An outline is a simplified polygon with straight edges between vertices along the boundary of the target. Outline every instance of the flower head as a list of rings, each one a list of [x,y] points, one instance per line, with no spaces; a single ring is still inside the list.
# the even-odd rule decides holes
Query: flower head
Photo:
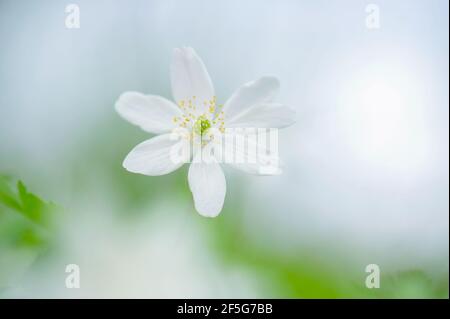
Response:
[[[277,153],[255,141],[258,134],[249,133],[248,128],[257,129],[286,127],[294,122],[294,111],[283,105],[271,102],[279,87],[279,81],[273,77],[263,77],[257,80],[243,85],[222,105],[217,104],[217,100],[211,79],[203,62],[192,48],[180,48],[174,50],[171,72],[172,91],[175,103],[157,95],[146,95],[136,92],[126,92],[121,95],[116,103],[116,110],[123,118],[149,132],[158,135],[139,144],[126,156],[123,165],[130,172],[153,176],[168,174],[192,159],[188,174],[188,182],[193,195],[196,210],[203,216],[216,217],[222,209],[226,191],[226,182],[220,163],[222,162],[219,153],[234,159],[226,162],[238,169],[254,174],[276,174],[282,172],[277,166],[275,170],[264,170],[274,159],[278,162]],[[257,156],[251,151],[257,147],[264,150],[264,156]],[[223,148],[222,140],[235,140],[230,147]]]

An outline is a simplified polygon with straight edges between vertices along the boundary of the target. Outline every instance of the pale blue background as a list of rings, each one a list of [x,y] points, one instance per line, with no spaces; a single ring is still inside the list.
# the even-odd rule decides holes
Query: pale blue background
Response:
[[[107,173],[88,163],[100,153],[108,154],[117,141],[117,136],[106,132],[128,132],[132,137],[122,144],[123,154],[147,136],[118,118],[113,108],[114,102],[121,93],[129,89],[171,97],[168,71],[172,48],[185,45],[194,47],[207,66],[215,85],[219,101],[223,102],[239,85],[264,75],[276,75],[281,81],[279,100],[297,110],[297,123],[280,134],[280,151],[285,163],[284,174],[279,177],[261,179],[229,172],[227,202],[234,203],[232,188],[242,187],[245,191],[243,224],[248,234],[282,250],[292,246],[318,248],[341,259],[351,260],[357,270],[374,261],[391,271],[414,268],[424,269],[432,276],[448,274],[449,146],[449,80],[448,1],[379,1],[381,29],[369,30],[365,25],[367,1],[76,1],[81,11],[81,29],[65,29],[65,1],[1,1],[0,7],[0,171],[19,176],[45,197],[70,207],[81,199],[71,191],[79,166],[97,188],[81,201],[95,212],[94,202],[104,202],[113,196],[102,188],[108,184]],[[82,147],[98,138],[103,142],[95,149]],[[160,204],[158,212],[169,210]],[[120,171],[120,162],[114,163]]]

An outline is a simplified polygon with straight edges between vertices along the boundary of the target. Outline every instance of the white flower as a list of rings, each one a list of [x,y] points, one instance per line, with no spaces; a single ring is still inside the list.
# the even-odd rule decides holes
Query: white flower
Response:
[[[182,48],[174,50],[171,68],[172,93],[176,104],[160,96],[143,94],[135,92],[126,92],[121,95],[116,103],[116,110],[123,118],[147,131],[158,135],[137,145],[125,158],[123,165],[130,172],[153,176],[171,173],[183,165],[184,161],[175,161],[171,158],[173,149],[186,149],[192,140],[202,139],[213,129],[224,132],[226,128],[280,128],[293,124],[294,111],[285,106],[271,101],[279,88],[279,81],[273,77],[263,77],[240,87],[222,106],[217,105],[213,84],[203,62],[192,48]],[[194,160],[190,165],[188,175],[189,186],[192,191],[196,210],[203,216],[214,217],[219,214],[223,206],[226,190],[226,181],[218,160],[198,160],[208,144],[201,142],[201,152],[194,153]],[[261,161],[256,162],[232,163],[232,166],[249,173],[261,174]],[[174,139],[171,132],[180,127],[189,133],[184,138]],[[245,158],[250,155],[244,150],[233,149]],[[246,135],[241,133],[248,143],[252,142]]]

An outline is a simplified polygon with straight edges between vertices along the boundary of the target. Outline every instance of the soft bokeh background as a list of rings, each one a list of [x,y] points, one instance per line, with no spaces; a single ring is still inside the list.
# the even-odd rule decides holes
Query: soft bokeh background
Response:
[[[65,3],[60,1],[0,1],[0,175],[0,271],[0,297],[236,297],[433,297],[448,297],[449,189],[449,21],[447,1],[375,1],[380,9],[380,29],[370,30],[365,25],[367,1],[138,1],[74,1],[80,8],[81,29],[65,29]],[[119,118],[113,107],[118,96],[128,89],[171,97],[168,72],[172,48],[187,45],[194,47],[207,65],[215,85],[219,102],[223,102],[239,85],[264,75],[276,75],[283,85],[278,99],[297,110],[297,124],[280,132],[280,152],[285,164],[283,175],[276,177],[247,176],[226,169],[228,191],[224,209],[218,218],[208,220],[196,214],[186,180],[186,167],[165,177],[148,177],[127,173],[120,165],[128,150],[150,136]],[[81,267],[81,289],[65,288],[65,266],[74,263]],[[382,276],[380,289],[365,288],[366,264],[379,264]],[[55,203],[57,208],[40,201],[31,194]],[[16,189],[18,178],[25,183]]]

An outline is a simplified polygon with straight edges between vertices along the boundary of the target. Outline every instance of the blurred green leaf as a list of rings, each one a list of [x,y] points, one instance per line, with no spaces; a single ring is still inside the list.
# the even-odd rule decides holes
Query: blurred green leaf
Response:
[[[20,211],[21,207],[19,202],[11,190],[8,184],[9,180],[7,176],[0,175],[0,203],[6,206],[7,207]]]
[[[0,292],[10,285],[10,281],[19,273],[21,273],[20,269],[25,269],[28,267],[49,248],[53,234],[53,225],[52,221],[58,206],[45,201],[29,191],[23,182],[17,181],[15,188],[13,179],[4,175],[0,175]]]
[[[25,185],[22,181],[18,181],[16,188],[12,187],[12,179],[0,174],[0,240],[2,244],[9,243],[13,245],[31,247],[42,246],[46,243],[48,238],[54,213],[58,207],[52,203],[44,201],[34,194],[28,191]]]
[[[439,282],[435,282],[422,271],[420,270],[409,270],[386,276],[382,278],[384,287],[380,290],[382,297],[387,298],[444,298],[448,297],[448,277],[446,281],[447,282],[446,289]]]

